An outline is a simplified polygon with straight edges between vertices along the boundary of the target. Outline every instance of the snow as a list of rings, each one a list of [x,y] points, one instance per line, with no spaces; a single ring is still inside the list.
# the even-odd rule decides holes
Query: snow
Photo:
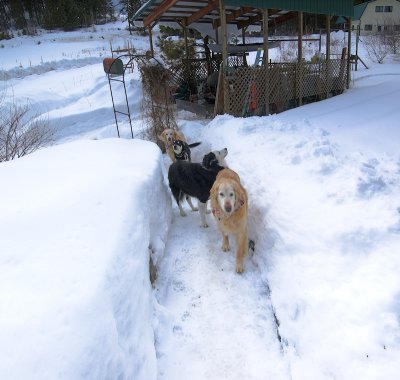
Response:
[[[0,176],[4,185],[0,190],[1,208],[0,225],[2,246],[0,283],[1,289],[0,371],[2,379],[91,378],[95,379],[126,378],[148,379],[155,377],[156,359],[154,344],[152,290],[149,278],[149,247],[153,248],[154,262],[161,254],[170,218],[170,197],[163,179],[162,156],[154,144],[139,140],[121,140],[113,139],[76,141],[41,150],[27,157],[0,165]],[[149,157],[147,161],[138,160],[138,155]]]
[[[351,88],[342,95],[275,115],[242,119],[222,114],[212,120],[200,119],[187,111],[178,113],[178,123],[190,142],[203,142],[191,151],[194,162],[211,150],[228,147],[227,165],[239,173],[249,195],[249,232],[256,249],[245,259],[245,272],[238,276],[234,270],[234,245],[230,254],[220,251],[221,239],[211,215],[207,215],[210,229],[199,228],[200,218],[195,211],[182,218],[169,193],[166,174],[170,161],[154,144],[141,139],[143,128],[140,78],[136,69],[126,77],[135,139],[131,140],[129,122],[120,119],[121,139],[117,137],[108,84],[101,62],[109,53],[110,44],[123,47],[129,39],[141,52],[148,49],[147,37],[130,36],[121,22],[74,32],[55,32],[3,41],[1,68],[5,92],[3,104],[30,103],[34,113],[47,119],[56,132],[56,144],[17,160],[0,164],[0,378],[5,379],[254,379],[310,380],[333,379],[398,379],[400,350],[400,188],[399,119],[400,71],[399,56],[390,56],[381,66],[370,61],[361,46],[361,56],[370,68],[352,72]],[[158,267],[158,276],[153,288],[149,278],[149,257]],[[116,89],[116,107],[124,107],[124,96]]]

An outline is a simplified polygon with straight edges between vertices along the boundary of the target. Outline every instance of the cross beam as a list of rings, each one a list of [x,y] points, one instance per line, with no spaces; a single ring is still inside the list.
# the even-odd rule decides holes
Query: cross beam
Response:
[[[194,13],[190,16],[186,18],[182,19],[182,25],[186,27],[195,22],[219,6],[219,0],[212,0],[209,4],[198,11]]]
[[[143,23],[144,27],[145,27],[149,26],[152,22],[156,20],[164,13],[178,2],[180,0],[167,0],[163,2],[145,18],[144,17]]]

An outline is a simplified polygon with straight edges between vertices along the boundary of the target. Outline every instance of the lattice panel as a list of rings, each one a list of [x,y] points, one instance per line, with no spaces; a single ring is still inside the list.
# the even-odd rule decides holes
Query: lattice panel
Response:
[[[269,64],[269,85],[270,89],[269,94],[270,112],[280,112],[290,108],[290,103],[296,96],[296,63],[281,63],[279,64]]]
[[[265,113],[265,104],[268,103],[269,112],[279,112],[297,106],[300,98],[304,102],[314,101],[325,98],[330,92],[333,96],[342,92],[346,85],[346,61],[332,59],[329,63],[325,62],[313,63],[308,62],[269,64],[266,68],[262,66],[256,67],[247,67],[229,68],[224,77],[224,88],[228,90],[228,100],[229,110],[225,111],[232,115],[237,116],[261,115]]]
[[[339,93],[342,93],[345,88],[346,88],[347,78],[347,70],[346,61],[340,60],[332,60],[331,63],[331,92],[332,90],[334,96]]]
[[[222,60],[214,59],[210,59],[208,63],[206,59],[190,59],[188,60],[183,60],[178,64],[171,65],[169,68],[172,72],[176,82],[179,84],[186,83],[198,84],[206,80],[209,75],[214,72],[218,71]]]

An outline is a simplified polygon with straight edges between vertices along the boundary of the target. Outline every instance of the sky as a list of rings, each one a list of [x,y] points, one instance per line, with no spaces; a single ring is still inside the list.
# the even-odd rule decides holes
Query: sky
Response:
[[[235,241],[227,254],[221,250],[222,239],[211,214],[206,215],[210,228],[201,228],[199,215],[184,205],[189,215],[181,217],[169,191],[167,173],[171,160],[154,144],[145,140],[141,82],[137,68],[127,76],[127,89],[135,139],[130,138],[129,122],[120,120],[121,138],[117,138],[108,82],[101,61],[110,55],[110,45],[124,47],[130,39],[139,52],[147,50],[148,38],[129,35],[122,22],[72,32],[42,33],[33,37],[22,36],[2,42],[0,69],[4,107],[13,103],[28,104],[35,115],[45,118],[55,133],[54,144],[22,158],[0,164],[0,290],[0,378],[9,379],[245,379],[319,380],[324,379],[396,380],[400,369],[400,254],[400,128],[400,57],[391,55],[381,65],[371,61],[362,45],[359,52],[369,68],[352,71],[351,88],[339,96],[266,117],[236,118],[223,114],[209,120],[186,111],[177,111],[175,119],[189,142],[201,141],[201,145],[192,149],[192,161],[200,162],[204,154],[217,149],[228,148],[227,165],[238,173],[249,195],[249,237],[256,243],[254,252],[249,251],[242,276],[235,273]],[[149,277],[150,260],[157,268],[157,280],[151,284]],[[124,107],[124,94],[116,91],[116,105]],[[332,38],[345,43],[343,34],[333,32]],[[307,46],[306,53],[312,55],[317,47]],[[276,48],[269,55],[277,58],[281,52]]]

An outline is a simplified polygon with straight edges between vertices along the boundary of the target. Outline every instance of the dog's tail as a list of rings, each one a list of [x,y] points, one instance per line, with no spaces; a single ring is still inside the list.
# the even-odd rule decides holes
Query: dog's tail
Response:
[[[202,143],[200,142],[195,142],[197,143],[188,144],[190,148],[196,147]]]

